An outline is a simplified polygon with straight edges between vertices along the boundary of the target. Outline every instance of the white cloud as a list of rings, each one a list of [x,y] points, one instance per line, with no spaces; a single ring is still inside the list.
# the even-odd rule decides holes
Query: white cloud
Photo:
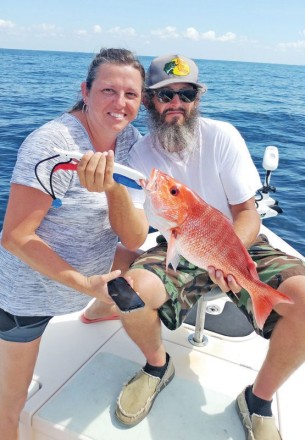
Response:
[[[217,39],[215,31],[208,31],[200,34],[200,39],[214,41],[218,40]]]
[[[278,43],[277,47],[283,50],[290,49],[297,49],[295,50],[304,49],[305,47],[305,39],[303,39],[305,36],[305,29],[301,31],[300,30],[299,34],[301,37],[301,39],[296,41],[288,42]]]
[[[153,35],[163,39],[168,38],[173,38],[184,37],[191,40],[196,41],[203,40],[224,42],[236,40],[237,38],[236,34],[232,32],[228,32],[222,35],[217,36],[215,31],[211,30],[201,33],[196,29],[194,27],[190,27],[180,33],[178,31],[176,27],[167,26],[163,29],[154,30],[150,33]]]
[[[162,39],[173,38],[177,38],[180,36],[176,29],[176,27],[168,26],[163,29],[152,30],[151,33],[154,36],[156,36]]]
[[[237,37],[235,33],[229,32],[220,36],[217,36],[215,31],[210,30],[210,31],[205,32],[201,33],[196,29],[192,27],[190,27],[186,29],[186,30],[182,35],[187,38],[193,40],[197,41],[201,40],[216,41],[224,42],[236,40]]]
[[[198,31],[194,28],[192,27],[188,27],[184,33],[184,35],[185,37],[196,41],[200,39],[200,35]]]
[[[53,32],[57,30],[56,26],[52,24],[42,23],[43,24],[34,25],[31,27],[35,30],[36,30],[48,33],[49,32]]]
[[[287,49],[291,48],[296,49],[301,49],[305,48],[305,40],[297,40],[299,41],[283,43],[279,43],[278,46],[281,49]]]
[[[223,42],[236,40],[237,37],[236,34],[235,34],[231,32],[227,32],[227,33],[217,38],[218,41],[223,41]]]
[[[11,29],[15,27],[16,25],[12,21],[8,20],[6,20],[0,19],[0,29]]]
[[[93,28],[93,32],[97,34],[100,34],[102,31],[102,29],[100,25],[94,25]]]
[[[82,36],[87,35],[87,30],[83,29],[78,29],[80,30],[76,30],[74,33],[78,36]]]
[[[135,36],[136,34],[136,32],[134,28],[130,27],[126,28],[122,28],[118,26],[115,26],[107,31],[108,33],[115,34],[121,36]]]

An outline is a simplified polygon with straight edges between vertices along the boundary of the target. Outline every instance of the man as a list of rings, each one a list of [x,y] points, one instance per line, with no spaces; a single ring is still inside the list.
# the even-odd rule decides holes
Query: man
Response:
[[[255,331],[270,341],[269,351],[253,385],[247,387],[237,398],[237,406],[250,440],[277,440],[281,438],[272,416],[271,405],[274,393],[305,360],[305,267],[302,262],[272,248],[264,238],[259,235],[260,221],[255,205],[254,194],[262,185],[243,138],[231,124],[199,117],[199,99],[206,87],[198,81],[198,68],[192,60],[179,55],[171,55],[154,59],[147,72],[146,89],[143,102],[148,111],[150,133],[136,143],[130,154],[130,165],[148,176],[153,166],[171,175],[194,190],[207,202],[221,211],[232,221],[235,231],[249,251],[256,264],[261,279],[292,298],[295,304],[279,304],[268,318],[262,330],[258,328],[253,315],[251,299],[230,274],[226,279],[218,268],[210,267],[208,272],[194,266],[182,258],[176,272],[170,269],[166,273],[165,262],[167,246],[165,241],[142,255],[132,264],[124,276],[133,280],[133,286],[147,305],[144,309],[132,314],[121,314],[122,323],[129,336],[140,348],[147,360],[145,367],[124,386],[118,400],[116,415],[121,422],[130,426],[137,424],[148,414],[155,398],[174,376],[174,368],[172,360],[166,351],[161,338],[161,321],[172,331],[181,325],[187,312],[198,299],[198,290],[202,294],[212,282],[217,283],[252,321]]]

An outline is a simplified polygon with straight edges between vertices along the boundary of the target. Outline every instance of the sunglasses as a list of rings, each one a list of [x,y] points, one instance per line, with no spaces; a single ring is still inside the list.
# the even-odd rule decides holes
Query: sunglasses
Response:
[[[168,103],[172,101],[174,99],[175,95],[178,95],[179,99],[183,102],[187,103],[194,102],[198,94],[199,90],[191,88],[192,89],[182,89],[177,91],[170,89],[162,89],[154,91],[150,91],[151,94],[156,95],[157,98],[159,102],[164,103]]]

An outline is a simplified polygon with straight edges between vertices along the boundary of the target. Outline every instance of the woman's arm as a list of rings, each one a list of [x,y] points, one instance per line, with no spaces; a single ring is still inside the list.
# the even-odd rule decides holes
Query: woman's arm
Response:
[[[64,260],[44,241],[35,232],[43,220],[51,205],[52,199],[47,195],[36,189],[22,185],[16,184],[12,184],[8,205],[4,221],[2,237],[2,246],[11,253],[18,257],[33,269],[58,282],[90,296],[96,297],[107,298],[107,282],[111,279],[115,278],[120,275],[120,270],[106,275],[98,275],[88,278],[80,273]]]

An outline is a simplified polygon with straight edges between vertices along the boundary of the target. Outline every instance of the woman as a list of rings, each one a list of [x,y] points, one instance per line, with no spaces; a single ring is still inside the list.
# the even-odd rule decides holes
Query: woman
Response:
[[[67,113],[44,125],[29,135],[20,148],[13,173],[9,200],[2,233],[0,253],[0,433],[7,440],[17,440],[19,415],[25,403],[28,389],[33,374],[41,337],[49,321],[53,316],[83,309],[92,297],[107,300],[107,282],[119,276],[121,270],[111,270],[118,238],[129,251],[135,251],[145,240],[148,226],[142,209],[137,209],[137,191],[132,192],[115,182],[112,177],[114,158],[117,163],[127,163],[127,153],[141,135],[130,124],[135,118],[139,109],[144,79],[144,69],[131,52],[123,49],[109,49],[100,51],[90,65],[86,81],[81,84],[82,99]],[[68,162],[57,155],[56,148],[80,152],[84,154],[78,165],[76,173]],[[98,192],[89,192],[97,175],[102,182]]]

